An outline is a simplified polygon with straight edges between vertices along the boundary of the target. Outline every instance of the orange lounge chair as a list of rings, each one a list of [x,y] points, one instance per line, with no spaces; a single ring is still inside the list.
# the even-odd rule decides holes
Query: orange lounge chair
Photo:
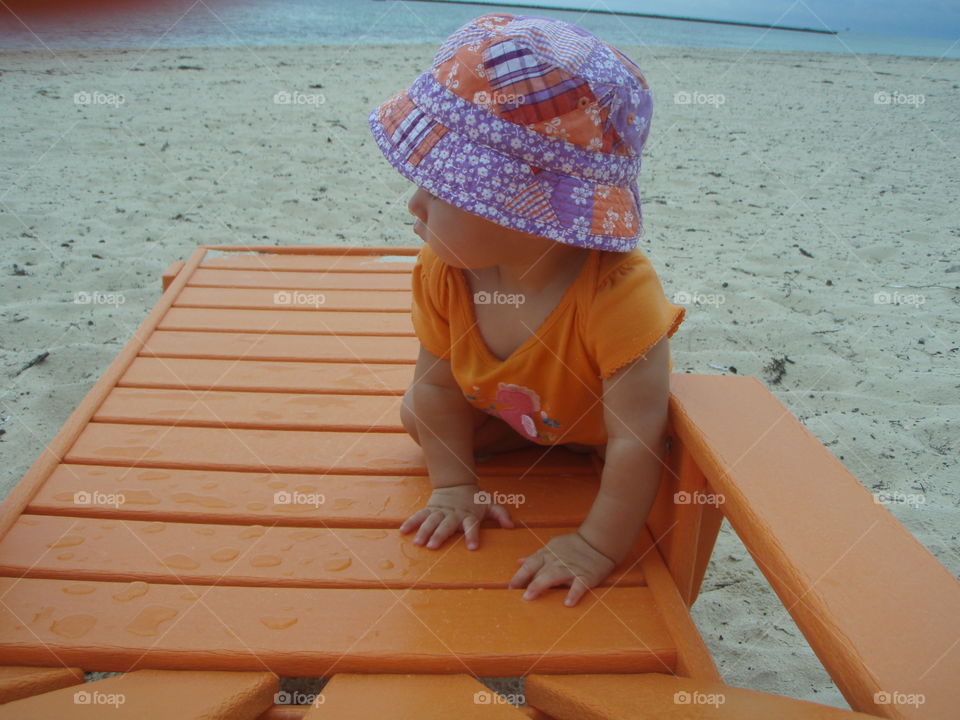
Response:
[[[400,425],[400,401],[413,376],[418,345],[409,316],[413,247],[366,248],[201,246],[186,262],[178,261],[163,275],[164,293],[146,319],[0,508],[0,718],[101,717],[111,704],[110,718],[607,718],[960,718],[960,584],[755,377],[673,374],[669,412],[671,447],[656,504],[631,557],[575,608],[563,607],[563,587],[531,603],[505,587],[516,560],[583,520],[599,484],[600,460],[559,448],[506,453],[477,462],[484,489],[525,494],[526,502],[512,512],[519,529],[486,528],[481,552],[466,551],[461,538],[436,551],[416,546],[396,529],[430,494],[421,450]],[[855,712],[725,685],[690,615],[723,517],[729,521]],[[278,676],[333,677],[310,706],[278,703]],[[515,708],[475,677],[525,675],[527,706]],[[128,673],[81,686],[82,670]]]

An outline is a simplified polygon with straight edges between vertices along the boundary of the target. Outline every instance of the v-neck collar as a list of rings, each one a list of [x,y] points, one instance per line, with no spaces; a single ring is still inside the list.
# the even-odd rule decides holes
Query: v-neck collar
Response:
[[[506,364],[524,351],[545,332],[550,328],[565,308],[572,300],[584,277],[590,270],[591,265],[599,254],[596,249],[590,249],[590,252],[573,281],[569,284],[560,300],[533,334],[528,337],[504,359],[500,359],[492,352],[481,334],[476,316],[475,308],[470,291],[470,286],[462,268],[452,268],[459,279],[461,290],[461,300],[465,317],[469,325],[467,332],[474,340],[476,344],[490,363],[500,365]]]

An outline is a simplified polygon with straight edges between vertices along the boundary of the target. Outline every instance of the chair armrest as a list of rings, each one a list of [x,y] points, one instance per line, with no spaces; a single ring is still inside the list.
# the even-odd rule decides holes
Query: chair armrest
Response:
[[[960,698],[960,583],[847,469],[761,382],[752,377],[674,374],[671,381],[670,409],[675,429],[706,478],[711,491],[723,496],[721,509],[853,709],[892,718],[954,717]]]

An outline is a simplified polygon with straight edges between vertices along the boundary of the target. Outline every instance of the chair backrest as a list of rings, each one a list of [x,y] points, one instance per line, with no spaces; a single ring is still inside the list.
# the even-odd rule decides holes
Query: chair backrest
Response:
[[[685,446],[679,457],[679,483],[694,487],[704,477],[710,493],[723,497],[718,509],[727,518],[853,710],[894,718],[958,717],[960,691],[960,583],[761,382],[752,377],[685,374],[671,377],[670,411],[673,429]],[[698,587],[705,521],[716,522],[712,511],[699,514],[700,527],[677,505],[666,555],[691,564],[676,569],[679,582],[689,573],[694,587]],[[662,529],[666,504],[652,522]],[[697,531],[696,541],[686,535]]]

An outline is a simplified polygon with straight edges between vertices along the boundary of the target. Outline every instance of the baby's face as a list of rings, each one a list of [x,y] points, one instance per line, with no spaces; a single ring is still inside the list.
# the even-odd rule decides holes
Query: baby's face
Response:
[[[466,269],[479,269],[494,266],[514,256],[518,237],[524,238],[533,237],[504,227],[452,205],[432,195],[419,185],[408,203],[408,209],[418,220],[414,226],[414,230],[444,262],[451,266]],[[543,241],[540,237],[534,241]]]

